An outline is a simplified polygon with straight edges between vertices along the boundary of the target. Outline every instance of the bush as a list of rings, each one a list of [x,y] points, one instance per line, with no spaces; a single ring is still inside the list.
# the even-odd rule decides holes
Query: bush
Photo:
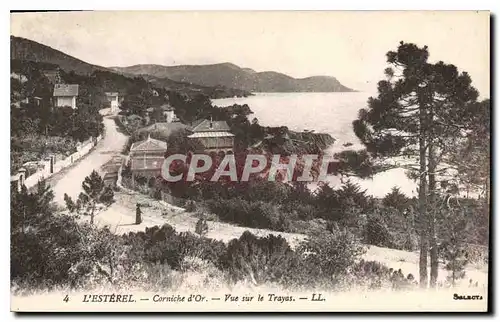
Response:
[[[196,202],[192,201],[193,200],[188,200],[185,206],[185,211],[188,212],[194,212],[198,209],[197,208]]]
[[[127,244],[138,251],[138,256],[148,262],[154,263],[167,264],[173,269],[178,269],[185,256],[192,256],[207,260],[215,264],[219,264],[219,259],[226,249],[224,242],[214,240],[207,238],[201,238],[189,233],[177,233],[174,228],[167,224],[160,227],[156,226],[150,228],[146,228],[145,232],[131,233],[123,236]]]
[[[229,242],[226,253],[221,259],[221,266],[227,271],[234,282],[241,280],[245,280],[257,285],[268,282],[274,282],[287,284],[296,277],[294,273],[299,270],[302,264],[300,258],[290,247],[285,239],[280,236],[269,235],[263,238],[258,238],[246,230],[239,239],[234,239]]]
[[[161,189],[155,189],[153,192],[153,198],[157,200],[162,200],[162,193]]]
[[[356,286],[368,286],[369,289],[385,289],[390,288],[399,290],[414,287],[416,284],[414,277],[411,273],[405,277],[401,269],[396,270],[392,268],[389,268],[381,263],[376,261],[366,261],[362,260],[353,267],[353,276],[355,280]]]
[[[419,242],[418,236],[414,230],[409,230],[411,231],[401,232],[395,232],[391,234],[392,242],[392,246],[396,249],[398,249],[408,251],[413,251],[417,250],[419,245],[418,240]]]
[[[221,241],[208,238],[195,236],[194,234],[184,232],[179,234],[179,237],[182,243],[181,253],[185,256],[194,256],[212,263],[218,267],[220,267],[220,259],[223,255],[227,248],[225,243]]]
[[[125,250],[118,241],[119,237],[112,234],[106,229],[97,229],[87,224],[77,223],[73,217],[66,215],[57,215],[37,223],[36,229],[33,225],[31,229],[19,232],[13,231],[11,237],[11,281],[28,281],[31,287],[50,284],[54,287],[61,286],[79,287],[91,284],[114,281],[118,254]]]
[[[393,243],[392,238],[387,226],[383,220],[379,215],[370,215],[364,229],[364,242],[373,245],[383,247],[392,247]]]
[[[469,261],[466,243],[462,240],[467,227],[467,220],[464,211],[457,211],[457,212],[450,214],[447,219],[448,229],[444,234],[442,243],[439,246],[439,252],[441,256],[445,261],[445,267],[449,272],[448,279],[452,286],[455,286],[456,281],[465,277],[465,267]]]
[[[248,201],[238,198],[228,199],[212,200],[207,203],[210,211],[216,214],[221,221],[238,224],[242,226],[253,228],[273,229],[279,231],[285,231],[289,229],[289,222],[285,215],[280,210],[278,206],[271,203],[259,201]]]
[[[308,221],[296,220],[290,221],[290,225],[288,231],[292,233],[299,233],[311,236],[312,235],[316,235],[324,233],[327,228],[327,224],[325,220],[320,218],[316,218]]]
[[[286,206],[282,207],[285,212],[288,212],[287,208],[290,208],[289,212],[291,213],[290,218],[290,219],[299,220],[309,221],[315,219],[317,211],[315,207],[315,206],[308,204],[302,204],[293,202],[289,202],[290,206]]]
[[[401,212],[405,210],[410,204],[410,199],[403,193],[402,193],[398,187],[393,187],[390,193],[386,194],[382,200],[382,204],[386,207],[391,207]]]
[[[334,231],[314,236],[304,241],[297,247],[296,252],[302,255],[303,268],[302,275],[306,275],[310,277],[307,282],[310,287],[324,287],[331,288],[337,286],[345,280],[354,265],[365,251],[357,239],[350,233],[346,230],[336,230]]]
[[[342,275],[346,274],[348,270],[359,258],[365,251],[355,236],[345,230],[332,233],[326,233],[320,236],[315,236],[308,240],[303,242],[299,247],[298,252],[308,253],[307,258],[315,266],[319,267],[322,272],[327,275]]]
[[[357,285],[358,286],[363,285],[367,285],[369,289],[380,289],[386,287],[386,288],[391,286],[391,278],[392,270],[387,267],[380,262],[372,261],[365,261],[362,259],[359,263],[355,264],[353,268],[353,276]]]
[[[100,197],[99,201],[107,206],[111,205],[114,201],[114,193],[113,189],[109,186],[106,186]]]
[[[200,218],[197,222],[196,224],[195,231],[198,235],[203,236],[208,232],[208,225],[206,219],[202,218]]]

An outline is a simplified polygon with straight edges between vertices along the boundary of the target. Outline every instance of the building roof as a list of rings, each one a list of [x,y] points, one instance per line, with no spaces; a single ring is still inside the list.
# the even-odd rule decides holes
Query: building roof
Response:
[[[191,129],[192,132],[213,132],[230,131],[230,129],[226,121],[213,121],[207,120],[205,119]]]
[[[172,132],[184,129],[188,126],[179,122],[172,123],[162,122],[158,122],[145,127],[141,128],[136,132],[141,133],[160,133],[163,138],[168,137]]]
[[[220,137],[234,137],[234,134],[224,131],[215,131],[213,132],[196,132],[188,136],[188,138],[201,138]]]
[[[167,149],[167,143],[163,141],[158,140],[151,138],[148,135],[148,139],[141,141],[133,143],[130,149],[131,152],[144,151],[166,151]]]
[[[79,85],[77,84],[56,84],[55,83],[54,88],[53,96],[58,97],[67,97],[78,96],[79,89]]]
[[[148,108],[147,109],[148,112],[152,112],[156,109],[160,109],[162,111],[173,111],[176,109],[174,108],[168,104],[158,105],[156,105],[152,104],[154,105]]]

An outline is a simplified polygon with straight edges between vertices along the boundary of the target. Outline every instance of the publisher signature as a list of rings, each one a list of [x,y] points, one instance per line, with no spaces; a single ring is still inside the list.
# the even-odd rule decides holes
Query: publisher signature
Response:
[[[455,293],[453,296],[453,299],[456,300],[483,300],[483,296],[479,295],[460,295]]]

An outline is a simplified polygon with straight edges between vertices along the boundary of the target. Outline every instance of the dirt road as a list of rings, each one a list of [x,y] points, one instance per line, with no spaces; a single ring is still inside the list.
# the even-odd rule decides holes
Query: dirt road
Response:
[[[103,121],[105,128],[104,137],[89,154],[72,167],[62,172],[60,177],[50,181],[55,181],[52,186],[55,196],[55,201],[64,206],[64,194],[66,193],[73,198],[77,198],[78,194],[82,191],[81,185],[83,181],[93,170],[97,170],[116,155],[120,154],[123,147],[126,143],[127,137],[118,131],[114,120],[110,117],[105,117]]]

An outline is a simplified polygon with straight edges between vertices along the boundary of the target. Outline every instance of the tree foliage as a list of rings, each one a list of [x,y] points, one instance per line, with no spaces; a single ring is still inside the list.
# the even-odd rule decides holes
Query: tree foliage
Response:
[[[388,194],[386,194],[382,200],[382,204],[386,207],[391,207],[396,209],[401,212],[405,211],[409,205],[410,200],[405,194],[400,191],[399,187],[394,186]]]
[[[90,175],[86,177],[82,183],[83,192],[80,193],[76,202],[74,202],[66,193],[64,196],[67,208],[71,213],[76,212],[76,213],[90,217],[90,224],[94,224],[94,217],[98,204],[101,203],[109,206],[114,200],[114,193],[111,187],[105,185],[104,181],[98,173],[94,170]]]
[[[456,66],[442,62],[429,63],[429,52],[427,46],[419,47],[414,44],[401,42],[396,51],[388,51],[387,62],[390,66],[385,71],[387,79],[378,82],[378,96],[368,99],[368,108],[359,111],[357,120],[353,121],[353,127],[356,135],[365,146],[368,153],[374,158],[383,159],[391,157],[407,158],[403,166],[413,173],[419,184],[419,212],[424,225],[420,233],[420,277],[422,287],[427,284],[427,258],[430,244],[431,262],[431,285],[436,285],[438,266],[434,209],[438,187],[439,175],[442,171],[443,159],[449,152],[449,147],[467,128],[471,114],[470,106],[476,102],[479,93],[471,86],[471,79],[466,72],[459,72]]]

